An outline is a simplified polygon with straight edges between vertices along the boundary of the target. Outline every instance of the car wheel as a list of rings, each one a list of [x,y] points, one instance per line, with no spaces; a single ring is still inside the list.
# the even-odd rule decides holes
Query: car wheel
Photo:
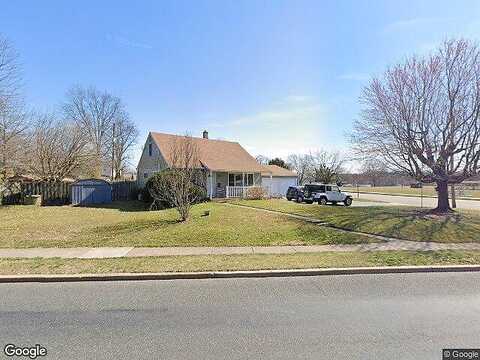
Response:
[[[327,199],[325,197],[321,197],[318,202],[319,205],[326,205],[327,203]]]
[[[286,201],[291,201],[293,199],[289,197],[285,198],[288,200]]]
[[[311,200],[304,201],[308,204],[312,204],[314,202],[312,200]]]
[[[298,203],[302,203],[303,202],[303,198],[299,196],[296,198],[296,202]]]
[[[338,202],[334,201],[331,203],[335,206],[338,204],[336,203]]]
[[[344,202],[345,207],[346,206],[350,206],[352,203],[352,199],[350,198],[346,198]]]

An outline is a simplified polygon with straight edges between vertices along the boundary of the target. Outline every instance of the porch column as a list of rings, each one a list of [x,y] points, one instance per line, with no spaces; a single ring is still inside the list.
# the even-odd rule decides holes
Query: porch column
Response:
[[[245,197],[245,174],[246,173],[242,172],[242,197]]]
[[[213,183],[214,179],[213,178],[213,174],[211,170],[210,169],[209,175],[210,173],[210,201],[213,197]]]

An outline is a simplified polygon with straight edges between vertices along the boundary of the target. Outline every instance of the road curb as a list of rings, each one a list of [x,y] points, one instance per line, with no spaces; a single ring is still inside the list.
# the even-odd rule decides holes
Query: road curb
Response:
[[[206,272],[180,272],[158,273],[124,273],[102,274],[47,275],[38,274],[34,275],[0,275],[0,283],[14,283],[37,282],[47,283],[54,282],[72,282],[95,281],[130,281],[163,280],[200,279],[252,278],[285,277],[306,276],[345,275],[378,274],[413,273],[463,272],[476,272],[480,271],[480,265],[455,265],[451,266],[416,266],[382,267],[337,268],[319,269],[268,270],[246,271]]]

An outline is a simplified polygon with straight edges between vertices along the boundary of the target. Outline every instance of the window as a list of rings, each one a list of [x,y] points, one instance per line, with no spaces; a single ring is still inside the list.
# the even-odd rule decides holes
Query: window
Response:
[[[332,187],[331,186],[327,186],[326,189],[326,191],[332,191]]]
[[[152,144],[150,143],[148,148],[149,156],[152,156],[153,150]]]
[[[241,186],[245,184],[245,186],[252,186],[254,183],[254,174],[229,174],[228,179],[228,185],[231,186]],[[243,176],[245,176],[245,180],[243,180]]]

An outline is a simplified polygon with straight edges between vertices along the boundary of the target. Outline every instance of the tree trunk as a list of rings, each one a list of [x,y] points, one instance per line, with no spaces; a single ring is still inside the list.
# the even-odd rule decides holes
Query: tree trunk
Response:
[[[451,206],[454,210],[457,206],[456,205],[456,199],[455,186],[453,183],[451,186],[451,202],[452,206]]]
[[[437,181],[438,198],[438,202],[437,207],[434,211],[434,212],[443,213],[452,211],[452,210],[449,205],[448,181]]]

